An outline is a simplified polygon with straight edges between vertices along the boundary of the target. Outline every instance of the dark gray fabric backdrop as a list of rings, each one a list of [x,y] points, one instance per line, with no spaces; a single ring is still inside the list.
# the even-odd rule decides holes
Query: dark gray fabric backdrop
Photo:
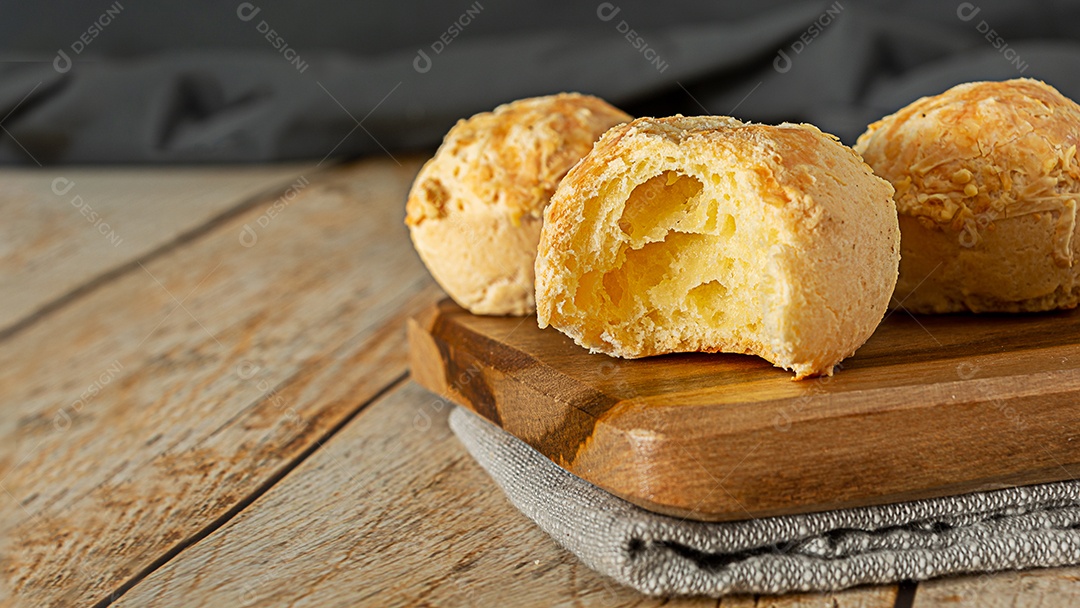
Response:
[[[5,7],[0,27],[0,162],[11,164],[259,161],[386,153],[433,147],[455,120],[512,99],[561,91],[578,91],[600,95],[636,115],[717,113],[763,122],[809,121],[851,143],[868,123],[924,94],[934,94],[963,81],[1024,76],[1044,79],[1074,99],[1080,97],[1080,6],[1076,3],[925,0],[894,4],[834,0],[829,2],[552,1],[525,4],[495,0],[403,0],[375,3],[344,2],[95,0],[84,2],[46,0]]]

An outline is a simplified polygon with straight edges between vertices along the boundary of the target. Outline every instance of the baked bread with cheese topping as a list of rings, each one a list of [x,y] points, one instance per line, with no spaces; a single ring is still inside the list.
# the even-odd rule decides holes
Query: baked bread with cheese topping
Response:
[[[597,97],[574,94],[560,94],[516,101],[458,122],[447,134],[436,155],[422,167],[408,196],[406,221],[416,250],[436,281],[457,303],[477,315],[527,315],[534,310],[533,270],[543,211],[560,180],[608,128],[632,118]]]
[[[536,300],[539,327],[553,326],[592,351],[626,358],[694,351],[756,354],[795,373],[797,378],[832,373],[834,366],[864,343],[882,319],[897,276],[899,233],[891,186],[875,175],[855,152],[813,126],[745,124],[731,117],[642,118],[611,129],[562,181],[547,208],[536,263]]]
[[[900,272],[893,305],[921,313],[1038,311],[1075,307],[1080,301],[1080,265],[1076,261],[1080,240],[1077,206],[1080,195],[1080,166],[1077,159],[1077,144],[1080,137],[1080,106],[1043,82],[1027,79],[998,82],[976,82],[959,85],[939,95],[921,99],[871,125],[855,146],[878,175],[894,184],[902,234]]]

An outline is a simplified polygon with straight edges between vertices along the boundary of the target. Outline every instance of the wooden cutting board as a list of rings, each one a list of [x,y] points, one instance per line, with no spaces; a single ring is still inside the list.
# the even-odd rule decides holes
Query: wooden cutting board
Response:
[[[424,387],[474,411],[518,437],[572,473],[647,509],[699,520],[722,521],[886,503],[1075,478],[1080,469],[1080,311],[1015,316],[995,315],[914,316],[902,311],[891,312],[871,339],[831,377],[794,382],[791,374],[750,355],[680,354],[630,361],[590,354],[554,329],[538,330],[535,318],[478,317],[445,300],[408,323],[413,378]]]

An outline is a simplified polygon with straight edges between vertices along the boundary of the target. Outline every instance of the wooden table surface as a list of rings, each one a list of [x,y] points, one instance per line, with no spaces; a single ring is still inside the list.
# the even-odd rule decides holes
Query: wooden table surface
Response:
[[[0,604],[43,606],[105,605],[138,606],[566,605],[718,605],[715,599],[649,599],[591,572],[514,509],[448,431],[449,404],[408,380],[404,319],[442,297],[412,250],[402,223],[405,193],[422,159],[377,159],[317,170],[305,165],[198,168],[0,170]],[[1080,568],[955,578],[923,583],[857,589],[837,594],[723,598],[720,606],[1051,606],[1078,603]]]

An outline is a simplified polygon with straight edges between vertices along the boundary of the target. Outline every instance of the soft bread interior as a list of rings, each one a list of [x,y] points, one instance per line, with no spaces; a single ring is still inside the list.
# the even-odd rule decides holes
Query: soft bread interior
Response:
[[[599,189],[598,199],[583,206],[584,220],[595,229],[578,231],[573,250],[590,253],[577,258],[579,279],[571,302],[580,315],[605,323],[583,323],[583,343],[609,346],[620,352],[642,356],[675,350],[717,350],[720,343],[725,351],[746,352],[771,343],[776,328],[766,327],[767,312],[775,304],[773,251],[780,241],[775,224],[764,221],[768,205],[762,203],[755,176],[746,170],[699,166],[692,167],[647,163],[653,167],[637,167]]]

